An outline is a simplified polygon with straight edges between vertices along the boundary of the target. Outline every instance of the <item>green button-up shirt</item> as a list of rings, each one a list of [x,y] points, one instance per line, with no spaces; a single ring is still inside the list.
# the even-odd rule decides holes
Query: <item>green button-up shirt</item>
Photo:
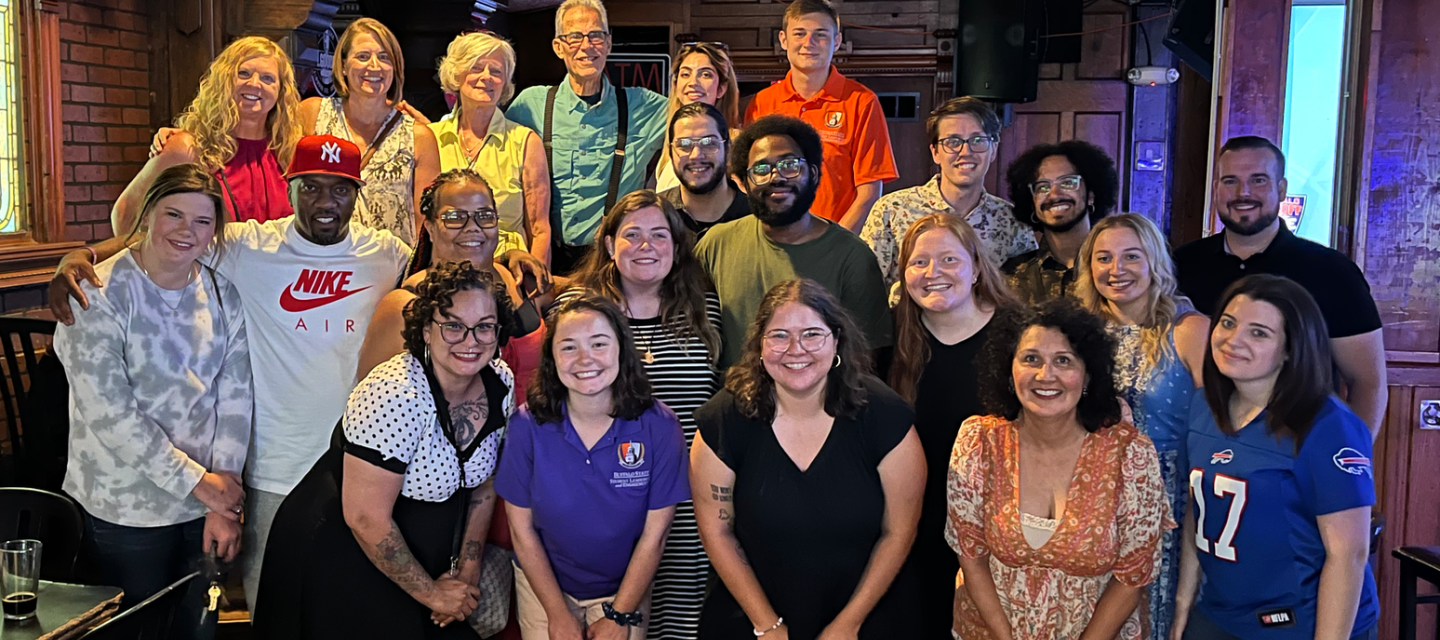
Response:
[[[568,81],[561,82],[554,104],[551,165],[552,193],[552,218],[560,221],[558,233],[565,244],[574,246],[590,244],[604,214],[605,201],[609,186],[618,129],[618,110],[613,87],[607,79],[603,81],[601,100],[593,108],[576,94]],[[667,98],[644,88],[626,87],[629,117],[626,153],[617,198],[644,187],[649,163],[663,143]],[[521,91],[506,111],[506,117],[543,135],[547,86],[534,86]]]

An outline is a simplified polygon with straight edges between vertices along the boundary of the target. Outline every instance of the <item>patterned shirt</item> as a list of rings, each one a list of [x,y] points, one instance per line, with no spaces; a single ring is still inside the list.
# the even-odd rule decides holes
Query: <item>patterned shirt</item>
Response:
[[[203,517],[208,509],[191,493],[206,472],[240,473],[246,461],[253,409],[250,355],[239,293],[225,278],[205,270],[183,290],[165,290],[154,284],[140,269],[127,249],[94,268],[103,288],[97,289],[87,282],[80,284],[91,305],[76,312],[74,326],[58,325],[53,346],[65,369],[71,387],[68,466],[63,488],[91,515],[110,523],[133,527],[169,526]]]
[[[1130,587],[1143,587],[1155,579],[1161,556],[1161,533],[1176,526],[1169,514],[1154,444],[1126,422],[1087,435],[1052,536],[1037,549],[1023,535],[1019,509],[1019,435],[1016,423],[992,416],[975,416],[963,422],[953,449],[948,478],[949,515],[945,529],[946,540],[964,558],[988,558],[997,594],[1015,639],[1076,640],[1085,629],[1111,577]],[[965,640],[987,640],[992,637],[966,589],[956,589],[954,631]],[[1147,608],[1138,606],[1116,635],[1121,640],[1140,640],[1148,633]]]
[[[414,133],[415,121],[411,116],[402,113],[393,129],[379,144],[373,156],[362,168],[361,175],[365,182],[361,188],[354,209],[354,219],[369,228],[388,230],[409,246],[414,246],[416,237],[416,221],[414,195],[414,176],[416,164]],[[353,137],[344,115],[342,97],[332,97],[322,102],[315,128],[317,134],[335,136],[353,142]]]
[[[1076,275],[1076,268],[1066,267],[1064,263],[1055,258],[1048,248],[1040,248],[1014,257],[1003,264],[1002,271],[1006,277],[1007,284],[1011,290],[1024,304],[1035,305],[1057,298],[1074,294]]]
[[[900,281],[904,270],[899,263],[900,246],[909,230],[920,218],[934,214],[955,214],[954,210],[941,194],[939,183],[941,177],[937,175],[925,184],[885,194],[876,203],[860,235],[875,253],[888,288]],[[989,258],[997,268],[1012,257],[1038,248],[1033,231],[1015,219],[1011,202],[983,192],[980,201],[964,218],[976,233]]]

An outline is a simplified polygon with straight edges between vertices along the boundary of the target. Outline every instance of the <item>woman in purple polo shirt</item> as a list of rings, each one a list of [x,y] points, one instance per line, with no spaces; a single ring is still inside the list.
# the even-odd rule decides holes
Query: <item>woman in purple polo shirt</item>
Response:
[[[506,503],[518,565],[516,573],[517,605],[524,640],[644,640],[648,623],[649,591],[678,502],[690,499],[684,435],[674,412],[652,398],[652,390],[622,312],[613,302],[590,293],[563,302],[552,314],[543,345],[541,363],[527,390],[529,403],[512,417],[495,487]]]
[[[869,373],[868,350],[861,332],[834,296],[813,280],[797,279],[779,283],[766,294],[746,335],[740,361],[728,371],[725,388],[695,413],[699,431],[692,448],[694,505],[701,536],[717,576],[703,606],[699,639],[763,637],[767,640],[859,639],[880,640],[920,638],[914,578],[903,568],[916,534],[925,482],[925,459],[910,407],[893,391]]]

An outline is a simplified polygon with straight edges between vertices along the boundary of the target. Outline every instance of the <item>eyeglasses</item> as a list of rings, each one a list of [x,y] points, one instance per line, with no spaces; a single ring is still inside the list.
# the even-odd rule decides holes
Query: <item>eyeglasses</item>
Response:
[[[990,150],[996,138],[986,135],[977,135],[967,139],[959,136],[952,136],[939,139],[936,144],[949,153],[959,153],[964,145],[968,145],[971,152],[976,153],[984,153]]]
[[[773,164],[767,163],[756,164],[750,167],[749,172],[751,181],[758,186],[770,183],[777,172],[784,179],[794,179],[800,176],[807,165],[806,160],[799,158],[789,158]]]
[[[707,153],[718,152],[722,143],[722,139],[718,136],[708,135],[697,138],[678,138],[672,141],[672,146],[676,153],[681,154],[688,155],[697,150]]]
[[[571,46],[577,46],[586,40],[593,45],[599,45],[603,44],[610,34],[605,31],[596,30],[585,33],[575,32],[559,35],[555,38]]]
[[[495,342],[499,326],[496,322],[482,322],[472,327],[468,327],[458,322],[441,322],[432,320],[433,323],[440,327],[442,340],[448,344],[454,345],[462,343],[472,332],[477,343],[488,344]]]
[[[439,214],[438,219],[445,228],[453,230],[463,229],[472,218],[480,229],[488,229],[498,227],[498,213],[493,209],[484,208],[473,211],[468,211],[456,209],[448,209]]]
[[[765,348],[774,353],[783,353],[789,350],[791,344],[798,341],[800,348],[806,352],[814,352],[823,347],[826,339],[834,334],[820,329],[805,329],[797,335],[793,335],[784,330],[777,330],[769,332],[763,335],[762,342]]]
[[[1073,192],[1077,191],[1082,182],[1082,177],[1078,175],[1064,175],[1053,181],[1042,180],[1031,183],[1029,187],[1032,194],[1038,196],[1043,195],[1047,195],[1053,190],[1057,189],[1062,191]]]

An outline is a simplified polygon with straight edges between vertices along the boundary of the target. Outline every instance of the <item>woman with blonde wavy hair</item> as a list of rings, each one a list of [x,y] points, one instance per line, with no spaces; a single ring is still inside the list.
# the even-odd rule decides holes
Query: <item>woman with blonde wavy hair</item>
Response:
[[[729,123],[742,123],[739,107],[740,93],[727,45],[717,42],[693,42],[681,45],[676,57],[677,63],[672,73],[672,83],[666,117],[668,123],[681,106],[696,102],[703,102],[717,108]],[[680,185],[670,159],[670,140],[661,147],[662,154],[657,167],[655,191],[662,192]],[[733,139],[735,130],[728,132]]]
[[[1159,457],[1161,474],[1170,500],[1173,520],[1182,520],[1185,493],[1179,458],[1187,431],[1188,409],[1195,389],[1201,386],[1204,356],[1211,322],[1196,311],[1186,298],[1177,294],[1174,267],[1165,239],[1154,223],[1139,214],[1127,213],[1098,220],[1081,247],[1077,262],[1076,294],[1084,307],[1106,319],[1108,329],[1117,341],[1115,372],[1116,391],[1130,405],[1136,427],[1153,441]],[[1173,619],[1179,563],[1180,528],[1165,531],[1159,576],[1149,585],[1150,638],[1169,638]]]
[[[951,631],[955,584],[960,562],[944,537],[945,521],[948,512],[946,471],[961,423],[971,416],[985,413],[978,398],[978,357],[990,334],[991,320],[999,310],[1018,305],[975,232],[959,215],[935,214],[918,219],[903,237],[898,258],[901,271],[901,297],[894,310],[896,321],[896,349],[887,379],[890,386],[915,408],[915,427],[929,468],[912,557],[920,584],[920,621],[926,638],[944,637]]]
[[[264,37],[252,36],[235,40],[214,60],[201,80],[196,96],[176,120],[176,130],[162,129],[163,140],[158,149],[118,198],[111,212],[112,230],[117,237],[133,230],[145,192],[158,175],[169,167],[186,163],[196,163],[219,178],[234,221],[278,219],[293,214],[283,174],[302,132],[296,117],[299,101],[290,59],[276,43]]]

